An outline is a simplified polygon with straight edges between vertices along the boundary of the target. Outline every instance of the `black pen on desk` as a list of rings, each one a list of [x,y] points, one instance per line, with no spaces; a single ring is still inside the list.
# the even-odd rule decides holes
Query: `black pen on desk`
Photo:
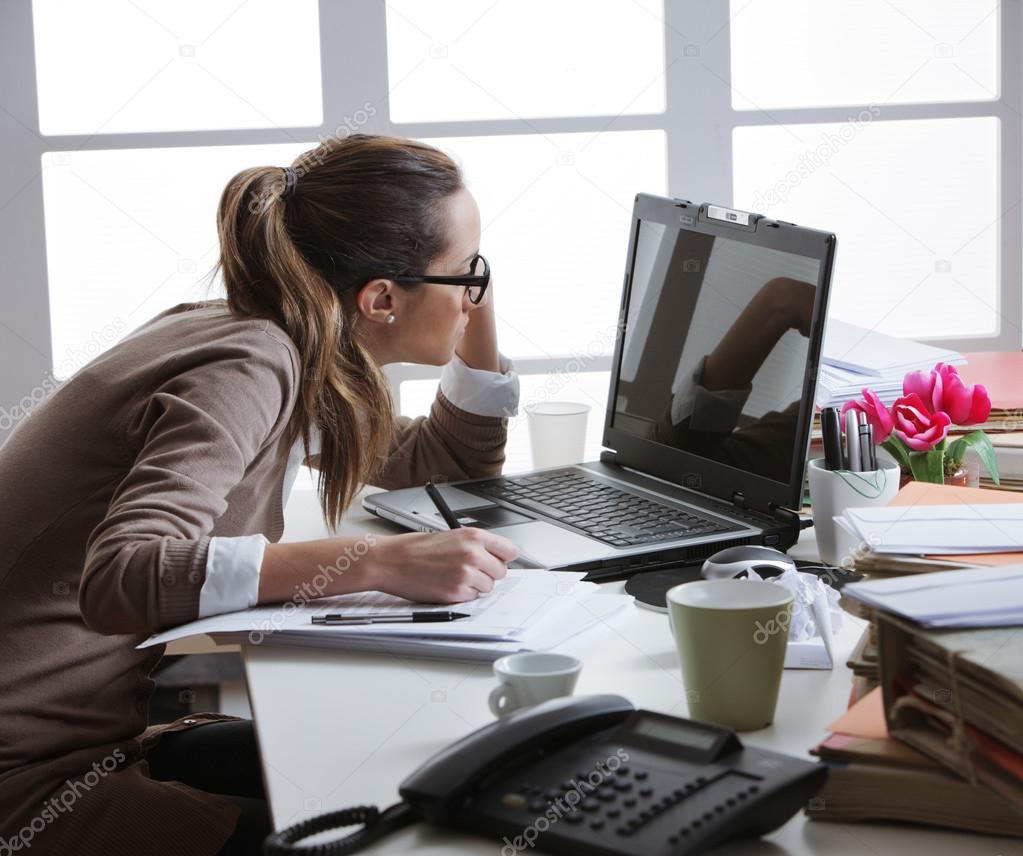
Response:
[[[825,459],[825,467],[829,470],[838,470],[843,468],[842,456],[841,433],[839,425],[839,413],[836,407],[826,407],[821,410],[821,421]]]
[[[425,486],[426,491],[431,500],[450,529],[454,529],[461,528],[461,525],[437,488],[431,481],[428,481]]]
[[[470,614],[450,611],[420,611],[403,614],[367,614],[363,615],[338,613],[312,616],[311,623],[335,626],[383,623],[422,623],[447,622],[470,617]]]

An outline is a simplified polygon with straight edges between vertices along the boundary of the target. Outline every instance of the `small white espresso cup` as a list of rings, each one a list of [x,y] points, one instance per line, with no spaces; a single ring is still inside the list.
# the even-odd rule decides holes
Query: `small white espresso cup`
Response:
[[[489,706],[494,716],[503,717],[519,709],[537,704],[547,700],[572,694],[582,667],[582,662],[578,658],[563,654],[536,652],[524,652],[503,657],[494,662],[494,673],[500,683],[492,691],[489,697]]]

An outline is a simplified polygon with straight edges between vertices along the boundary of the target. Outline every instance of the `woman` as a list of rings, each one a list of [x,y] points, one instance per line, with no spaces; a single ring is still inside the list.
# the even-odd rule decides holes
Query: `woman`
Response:
[[[207,615],[287,600],[316,580],[316,595],[378,590],[420,601],[458,603],[490,590],[517,553],[511,541],[479,529],[280,544],[283,501],[301,459],[320,469],[320,495],[327,521],[335,527],[361,484],[407,487],[441,475],[453,478],[494,476],[504,463],[505,416],[516,411],[517,379],[497,350],[489,267],[478,254],[480,216],[455,164],[440,151],[414,141],[359,135],[326,143],[285,168],[246,169],[229,183],[219,205],[220,264],[228,299],[179,305],[155,317],[82,369],[15,429],[0,450],[0,814],[0,856],[30,847],[33,853],[216,854],[256,852],[269,824],[250,721],[202,713],[146,729],[152,672],[164,649],[134,650],[150,633]],[[401,361],[446,366],[429,418],[395,418],[381,365]]]

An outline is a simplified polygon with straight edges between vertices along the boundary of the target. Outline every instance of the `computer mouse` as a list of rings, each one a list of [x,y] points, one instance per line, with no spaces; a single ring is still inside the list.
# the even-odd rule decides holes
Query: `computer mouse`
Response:
[[[704,579],[730,579],[748,570],[754,570],[761,576],[776,576],[787,570],[796,568],[795,561],[783,553],[773,548],[754,545],[743,545],[724,549],[710,556],[703,564],[701,573]]]

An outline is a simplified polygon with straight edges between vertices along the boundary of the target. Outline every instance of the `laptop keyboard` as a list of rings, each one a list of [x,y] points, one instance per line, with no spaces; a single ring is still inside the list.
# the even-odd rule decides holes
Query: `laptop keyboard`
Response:
[[[573,471],[518,477],[504,477],[472,483],[473,491],[546,515],[613,546],[623,547],[674,540],[679,538],[729,531],[738,527],[718,520],[641,497]]]

